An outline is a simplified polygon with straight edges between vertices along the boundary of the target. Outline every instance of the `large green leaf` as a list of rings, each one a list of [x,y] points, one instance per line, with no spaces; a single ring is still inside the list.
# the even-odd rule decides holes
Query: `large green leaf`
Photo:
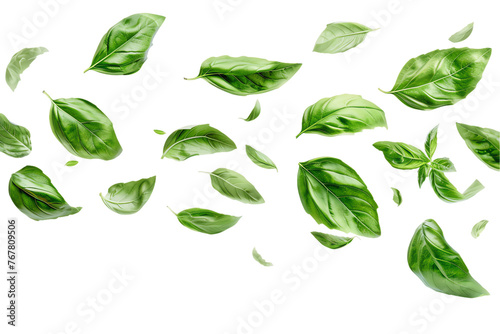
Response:
[[[235,143],[223,133],[207,124],[190,127],[190,128],[175,130],[167,139],[164,145],[162,158],[168,158],[180,161],[182,161],[194,156],[222,152],[227,152],[236,149]]]
[[[246,145],[246,153],[250,160],[258,166],[267,169],[274,169],[278,170],[275,164],[274,163],[268,156],[261,152],[248,145]]]
[[[21,126],[11,123],[4,115],[0,113],[0,151],[12,157],[18,158],[23,157],[29,155],[32,149],[31,141],[30,136],[30,132],[25,128]]]
[[[443,106],[452,105],[465,98],[473,91],[480,80],[491,55],[491,48],[478,49],[460,48],[462,49],[451,48],[453,49],[436,50],[409,60],[401,71],[393,88],[389,93],[394,95],[402,102],[409,107],[422,110],[436,109]]]
[[[426,155],[419,149],[411,145],[400,142],[379,141],[372,145],[375,147],[375,148],[383,152],[386,160],[390,163],[392,167],[399,169],[405,170],[412,169],[416,169],[430,162]]]
[[[328,98],[324,98],[307,108],[304,113],[302,121],[302,130],[297,137],[304,133],[314,133],[326,136],[333,136],[341,134],[359,132],[365,129],[372,129],[376,127],[387,127],[385,113],[376,105],[364,99],[358,95],[344,94]]]
[[[328,24],[325,30],[321,34],[317,40],[313,51],[321,53],[328,53],[332,54],[344,52],[355,47],[364,41],[368,33],[375,30],[358,23],[344,22],[332,23]]]
[[[97,48],[90,67],[84,71],[93,70],[101,73],[115,75],[125,75],[132,74],[140,70],[147,58],[148,49],[151,47],[154,36],[166,18],[160,15],[148,14],[135,14],[125,18],[113,26],[102,38]]]
[[[473,30],[474,24],[473,22],[463,28],[459,31],[452,35],[449,39],[451,42],[456,43],[466,40],[471,34]]]
[[[499,152],[500,148],[500,132],[492,129],[479,127],[458,123],[456,125],[459,132],[469,148],[478,158],[491,168],[495,170],[500,170],[500,156]]]
[[[447,242],[444,237],[443,232],[437,223],[434,220],[428,219],[417,228],[409,246],[408,253],[408,263],[410,268],[421,280],[425,285],[434,290],[442,293],[464,297],[473,298],[483,296],[489,294],[470,274],[468,269],[461,257]]]
[[[49,51],[43,47],[35,47],[33,48],[25,48],[21,50],[12,56],[11,60],[7,66],[5,78],[7,83],[13,92],[15,90],[20,80],[21,80],[20,75],[25,71],[38,56]]]
[[[336,229],[347,233],[351,232],[365,237],[377,237],[381,235],[377,211],[378,206],[372,196],[364,182],[354,170],[339,159],[325,157],[310,160],[306,162],[299,163],[299,169],[297,178],[298,190],[301,201],[305,211],[313,217],[318,224],[323,224],[331,229]]]
[[[302,64],[294,63],[283,63],[275,61],[269,61],[261,58],[220,56],[209,58],[202,63],[198,76],[194,78],[185,80],[192,80],[202,78],[214,86],[222,90],[235,95],[245,96],[246,95],[264,93],[279,88],[291,78],[300,68]]]
[[[475,195],[480,191],[484,189],[484,187],[477,179],[468,187],[464,193],[460,193],[456,188],[449,180],[442,171],[432,169],[429,174],[429,178],[432,187],[436,195],[442,200],[449,203],[453,203],[469,199]]]
[[[104,204],[111,210],[119,214],[127,215],[136,213],[144,206],[149,199],[153,191],[156,180],[156,176],[153,177],[141,179],[137,181],[133,181],[125,183],[118,183],[110,187],[106,195],[99,194]]]
[[[26,166],[11,176],[9,183],[9,194],[13,202],[18,209],[30,218],[34,220],[41,220],[54,219],[78,213],[82,207],[73,207],[68,204],[62,196],[52,184],[50,179],[38,168],[33,166]]]
[[[220,168],[210,173],[211,181],[212,186],[221,194],[229,198],[248,204],[260,204],[265,202],[262,196],[250,182],[242,175],[232,170],[224,168]]]
[[[218,234],[228,229],[236,224],[241,217],[232,216],[218,213],[210,210],[198,208],[192,208],[181,211],[177,214],[172,211],[176,216],[181,224],[193,230],[208,234]]]
[[[349,244],[354,238],[350,237],[342,237],[324,233],[318,232],[311,232],[312,235],[324,246],[331,249],[338,249],[343,247]]]
[[[110,160],[115,158],[122,153],[122,148],[116,136],[112,123],[109,119],[102,111],[89,101],[77,98],[66,98],[54,100],[46,94],[51,100],[50,116],[49,117],[52,131],[61,144],[72,154],[80,158]]]

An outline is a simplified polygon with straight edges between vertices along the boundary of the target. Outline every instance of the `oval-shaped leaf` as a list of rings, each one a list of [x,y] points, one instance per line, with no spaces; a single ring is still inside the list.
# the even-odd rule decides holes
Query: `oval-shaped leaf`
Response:
[[[411,145],[400,142],[379,141],[372,145],[375,147],[375,148],[383,152],[386,160],[390,163],[392,167],[399,169],[405,170],[414,169],[418,168],[430,162],[426,155],[419,149]]]
[[[167,139],[164,145],[162,159],[166,157],[175,160],[182,161],[194,156],[200,155],[211,154],[219,152],[228,152],[236,149],[235,143],[223,133],[207,124],[203,124],[184,129],[180,129],[173,132]]]
[[[433,156],[437,147],[437,136],[439,124],[438,126],[434,127],[429,133],[426,139],[425,146],[425,150],[430,160]]]
[[[72,160],[68,161],[65,165],[69,167],[76,166],[78,163],[79,162],[75,160]]]
[[[475,23],[470,23],[462,29],[454,34],[449,38],[449,41],[456,43],[466,40],[471,34],[473,30],[474,24]]]
[[[425,285],[434,290],[443,293],[463,297],[473,298],[483,296],[489,294],[470,274],[468,269],[461,257],[447,242],[444,237],[443,232],[437,223],[433,219],[428,219],[417,228],[409,246],[408,253],[408,263],[410,268],[420,279]]]
[[[324,246],[331,249],[338,249],[343,247],[349,244],[354,238],[350,237],[342,237],[329,234],[327,234],[319,232],[311,232],[312,235]]]
[[[211,183],[212,185],[218,192],[227,197],[248,204],[260,204],[265,202],[262,196],[250,182],[242,175],[232,170],[224,168],[220,168],[210,173]]]
[[[25,128],[21,126],[11,123],[4,115],[0,113],[0,151],[12,157],[17,158],[23,157],[29,155],[32,149],[31,139],[30,138],[30,132]]]
[[[255,260],[259,263],[264,266],[273,266],[273,264],[264,260],[261,255],[257,252],[256,248],[254,248],[252,252],[252,255]]]
[[[51,100],[51,105],[49,118],[52,131],[61,144],[71,153],[76,156],[87,159],[95,159],[110,160],[115,158],[122,153],[122,148],[116,136],[112,123],[109,119],[102,111],[89,101],[77,98],[66,98],[54,100],[44,92]]]
[[[117,75],[125,75],[132,74],[140,70],[142,66],[147,59],[147,53],[152,44],[154,36],[166,18],[157,14],[135,14],[125,18],[113,26],[102,38],[97,48],[90,67],[84,71],[93,70],[104,74]]]
[[[325,157],[310,160],[306,162],[299,163],[299,169],[297,178],[298,190],[301,201],[305,211],[313,217],[318,224],[323,224],[329,228],[368,237],[377,237],[381,235],[377,211],[378,206],[372,196],[364,182],[354,170],[339,159]]]
[[[254,107],[249,115],[246,119],[243,119],[244,121],[249,122],[254,120],[260,115],[261,111],[261,106],[259,101],[257,100]]]
[[[123,215],[133,214],[139,211],[146,203],[149,199],[153,191],[156,180],[156,176],[153,177],[141,179],[137,181],[133,181],[125,183],[118,183],[110,187],[107,194],[103,197],[102,193],[99,194],[103,202],[110,210]]]
[[[39,221],[40,220],[54,219],[75,214],[81,210],[81,207],[71,207],[53,185],[50,180],[39,168],[32,166],[26,166],[11,176],[9,183],[9,193],[10,197],[17,208],[31,219]]]
[[[489,221],[487,220],[481,220],[481,221],[475,224],[472,229],[471,234],[474,238],[478,238],[480,235],[484,230]]]
[[[275,61],[269,61],[261,58],[220,56],[209,58],[202,63],[198,76],[192,79],[185,80],[192,80],[202,78],[214,86],[226,92],[236,95],[245,96],[245,95],[265,93],[276,89],[280,87],[290,79],[298,71],[302,64],[296,63],[283,63]]]
[[[400,101],[411,108],[423,110],[435,109],[443,106],[452,105],[465,98],[473,91],[480,80],[491,55],[491,48],[477,49],[462,48],[458,49],[436,50],[409,60],[401,71],[392,90],[386,93],[395,95]]]
[[[422,185],[425,181],[429,174],[430,170],[430,166],[427,164],[419,167],[418,172],[418,181],[419,187],[420,189]]]
[[[495,170],[500,170],[500,156],[499,152],[500,148],[500,132],[492,129],[479,127],[458,123],[456,125],[459,132],[469,148],[478,158],[491,168]]]
[[[250,159],[253,162],[258,166],[267,169],[276,169],[277,172],[278,170],[274,163],[268,156],[261,152],[248,145],[246,145],[246,151],[247,155]]]
[[[443,172],[436,170],[432,169],[429,174],[429,178],[432,187],[436,195],[442,200],[449,203],[453,203],[469,199],[475,195],[480,191],[484,189],[484,186],[477,180],[474,181],[464,193],[460,193],[452,183],[448,179]]]
[[[155,129],[154,132],[159,135],[164,135],[167,133],[161,130]]]
[[[172,211],[176,216],[181,224],[193,230],[208,234],[218,234],[228,229],[233,226],[239,221],[241,217],[227,215],[218,213],[210,210],[198,208],[193,208],[184,210],[177,214]]]
[[[355,47],[364,41],[368,33],[375,30],[358,23],[346,22],[341,22],[339,23],[332,23],[328,24],[325,30],[321,34],[317,40],[313,51],[321,53],[327,53],[332,54],[344,52]]]
[[[35,47],[33,48],[25,48],[13,55],[7,67],[5,77],[7,83],[13,92],[15,90],[18,84],[21,79],[20,76],[31,64],[38,56],[49,51],[43,47]]]
[[[398,189],[391,187],[391,188],[393,191],[393,200],[399,207],[402,203],[402,197],[400,191]]]
[[[387,127],[385,114],[379,107],[358,95],[344,94],[328,98],[324,98],[307,108],[304,113],[302,121],[302,128],[297,137],[304,133],[314,133],[326,136],[333,136],[348,133],[354,133],[359,132],[365,129],[372,129],[376,127]]]
[[[431,163],[431,168],[437,170],[445,172],[455,172],[456,170],[455,166],[454,165],[449,158],[440,158],[433,160]]]

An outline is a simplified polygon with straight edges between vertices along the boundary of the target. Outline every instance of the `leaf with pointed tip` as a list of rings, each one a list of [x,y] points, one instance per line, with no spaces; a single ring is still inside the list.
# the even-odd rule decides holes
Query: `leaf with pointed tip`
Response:
[[[433,160],[431,163],[431,167],[432,169],[441,171],[446,172],[453,172],[457,171],[454,165],[449,158],[440,158]]]
[[[69,167],[75,166],[79,163],[77,162],[79,161],[72,160],[68,161],[65,165]]]
[[[472,298],[489,295],[488,291],[481,286],[470,274],[468,269],[461,257],[445,240],[443,232],[437,223],[433,219],[428,219],[417,228],[409,246],[407,259],[410,268],[413,272],[425,285],[434,290],[443,293],[463,297]]]
[[[162,159],[166,157],[175,160],[182,161],[194,156],[217,153],[220,152],[228,152],[236,149],[235,143],[223,133],[207,124],[203,124],[174,131],[167,139],[164,145]]]
[[[246,145],[246,151],[247,155],[253,163],[254,163],[258,166],[267,169],[276,169],[277,172],[278,170],[274,163],[268,156],[261,152],[248,145]]]
[[[261,255],[257,252],[256,248],[254,248],[252,252],[252,255],[255,260],[259,263],[264,266],[273,266],[273,264],[264,260]]]
[[[249,122],[254,120],[260,115],[261,111],[261,106],[259,101],[257,100],[253,109],[249,115],[246,119],[243,119],[244,121]]]
[[[164,135],[167,133],[161,130],[155,129],[154,132],[159,135]]]
[[[409,107],[421,110],[428,110],[455,104],[464,98],[475,89],[489,60],[492,51],[490,48],[478,49],[460,48],[462,49],[451,48],[453,49],[436,50],[409,60],[401,71],[392,90],[384,93],[395,95],[403,103]]]
[[[10,197],[17,208],[31,219],[39,221],[40,220],[54,219],[71,215],[78,213],[82,207],[73,207],[68,204],[62,196],[52,184],[50,178],[45,175],[39,168],[32,166],[26,166],[11,176],[9,183],[9,193]]]
[[[460,135],[464,140],[469,148],[481,161],[494,170],[500,170],[500,156],[499,152],[500,148],[500,132],[492,129],[457,123],[456,125]]]
[[[20,158],[26,156],[30,154],[32,149],[30,134],[29,130],[21,126],[11,123],[4,115],[0,113],[0,151],[12,157],[16,158]]]
[[[379,107],[358,95],[344,94],[328,98],[324,98],[307,108],[304,113],[302,121],[302,128],[297,137],[304,133],[314,133],[326,136],[333,136],[342,134],[355,133],[367,129],[373,129],[377,127],[387,127],[385,113]]]
[[[430,162],[426,155],[419,149],[414,146],[407,144],[399,142],[380,141],[373,144],[375,148],[383,152],[386,160],[390,163],[392,167],[399,169],[405,170],[414,169],[418,168]]]
[[[220,168],[210,173],[211,183],[214,188],[220,193],[228,198],[249,204],[261,204],[265,202],[262,196],[250,182],[242,175],[232,170],[224,168]]]
[[[319,232],[311,232],[312,235],[324,246],[331,249],[338,249],[343,247],[349,244],[354,238],[350,237],[342,237],[329,234],[327,234]]]
[[[429,174],[430,170],[430,166],[427,164],[420,166],[418,170],[418,181],[419,187],[420,189],[422,185],[425,181]]]
[[[487,220],[481,220],[481,221],[475,224],[472,229],[471,234],[474,238],[478,238],[480,235],[484,230],[489,221]]]
[[[433,189],[436,195],[442,200],[449,203],[453,203],[469,199],[475,195],[480,191],[484,189],[484,186],[477,180],[474,181],[464,193],[460,193],[452,183],[448,179],[443,172],[437,170],[431,169],[429,176],[430,181]]]
[[[334,54],[344,52],[355,47],[364,41],[368,33],[375,30],[358,23],[346,22],[341,22],[337,23],[332,23],[328,24],[325,30],[321,34],[317,40],[313,52]]]
[[[372,238],[377,237],[381,234],[377,212],[378,206],[364,182],[354,170],[339,159],[325,157],[310,160],[306,162],[299,163],[299,169],[297,177],[298,192],[305,211],[313,217],[318,224],[323,224],[329,228]]]
[[[196,231],[208,234],[218,234],[228,229],[236,224],[241,217],[232,216],[218,213],[210,210],[198,208],[192,208],[181,211],[177,214],[175,214],[181,224],[195,231]]]
[[[25,48],[13,55],[7,67],[5,77],[7,83],[13,92],[15,90],[18,84],[21,79],[20,76],[31,64],[38,56],[49,51],[43,47],[35,47],[33,48]]]
[[[146,203],[149,199],[155,186],[156,176],[153,177],[141,179],[137,181],[133,181],[125,183],[118,183],[112,186],[108,190],[108,192],[104,197],[101,193],[100,196],[103,202],[110,210],[123,215],[133,214],[139,211]]]
[[[439,125],[435,127],[429,132],[429,133],[426,140],[425,146],[425,150],[430,160],[433,156],[437,147],[437,134]]]
[[[400,191],[398,189],[391,187],[391,188],[393,191],[393,201],[399,206],[401,205],[402,201],[402,197]]]
[[[471,34],[473,30],[474,24],[475,23],[470,23],[459,31],[452,35],[449,39],[450,42],[456,43],[461,42],[467,39]]]

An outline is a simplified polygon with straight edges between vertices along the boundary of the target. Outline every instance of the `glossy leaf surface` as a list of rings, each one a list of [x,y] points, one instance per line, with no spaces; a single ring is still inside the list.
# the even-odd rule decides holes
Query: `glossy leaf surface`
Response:
[[[433,156],[437,147],[437,139],[438,127],[440,126],[435,126],[429,133],[426,139],[425,145],[425,149],[426,153],[430,160]]]
[[[241,217],[232,216],[218,213],[210,210],[198,208],[191,208],[179,212],[176,216],[181,224],[193,230],[208,234],[218,234],[228,229],[236,224]]]
[[[31,138],[29,130],[21,126],[11,123],[4,115],[0,113],[0,151],[12,157],[16,158],[20,158],[26,156],[30,154],[32,149]]]
[[[481,161],[494,170],[500,170],[500,156],[499,152],[500,148],[500,132],[492,129],[479,127],[458,123],[457,124],[457,129],[469,148]]]
[[[393,200],[399,207],[402,203],[402,196],[399,190],[391,187],[391,188],[393,191]]]
[[[312,235],[324,246],[331,249],[338,249],[343,247],[349,244],[354,238],[350,237],[342,237],[324,233],[318,232],[311,232]]]
[[[123,215],[133,214],[139,211],[148,201],[153,191],[156,180],[156,176],[153,177],[141,179],[137,181],[133,181],[125,183],[118,183],[112,186],[108,190],[108,192],[104,197],[101,192],[100,196],[103,202],[110,210]]]
[[[249,115],[246,119],[243,119],[244,121],[249,122],[254,120],[260,115],[261,111],[261,106],[259,101],[257,100],[254,107]]]
[[[461,42],[467,39],[471,34],[473,30],[474,24],[475,23],[470,23],[459,31],[452,35],[449,39],[450,42],[456,43]]]
[[[436,170],[432,169],[429,174],[429,178],[432,187],[436,195],[442,200],[449,203],[453,203],[469,199],[475,195],[479,192],[485,188],[477,179],[466,189],[464,193],[460,193],[452,183],[448,179],[443,172]]]
[[[430,170],[430,166],[426,164],[419,167],[418,172],[418,181],[419,187],[420,189],[422,185],[425,181],[429,174]]]
[[[268,156],[261,152],[248,145],[246,145],[246,153],[250,160],[258,166],[267,169],[274,169],[278,170],[275,164],[274,163]]]
[[[430,162],[426,155],[419,149],[414,146],[400,142],[379,141],[372,145],[376,148],[384,153],[385,159],[389,162],[392,167],[403,170],[416,169]]]
[[[210,173],[211,183],[214,188],[220,193],[228,198],[249,204],[260,204],[265,202],[262,196],[252,184],[242,175],[232,170],[224,168],[220,168]]]
[[[332,23],[328,24],[325,30],[321,34],[317,40],[313,51],[321,53],[327,53],[332,54],[344,52],[355,47],[364,41],[368,33],[375,30],[358,23],[344,22],[340,22],[338,23]]]

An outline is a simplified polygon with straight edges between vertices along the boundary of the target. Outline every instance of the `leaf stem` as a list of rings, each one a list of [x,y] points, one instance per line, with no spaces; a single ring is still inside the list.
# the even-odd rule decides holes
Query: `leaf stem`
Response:
[[[199,78],[200,77],[188,78],[184,77],[184,80],[195,80]]]
[[[44,90],[42,93],[46,95],[52,102],[53,100],[48,93]]]
[[[378,88],[378,90],[386,94],[391,94],[390,90],[389,92],[387,91],[381,90],[383,89]]]
[[[168,205],[167,208],[176,216],[177,216],[177,212],[176,214]]]

